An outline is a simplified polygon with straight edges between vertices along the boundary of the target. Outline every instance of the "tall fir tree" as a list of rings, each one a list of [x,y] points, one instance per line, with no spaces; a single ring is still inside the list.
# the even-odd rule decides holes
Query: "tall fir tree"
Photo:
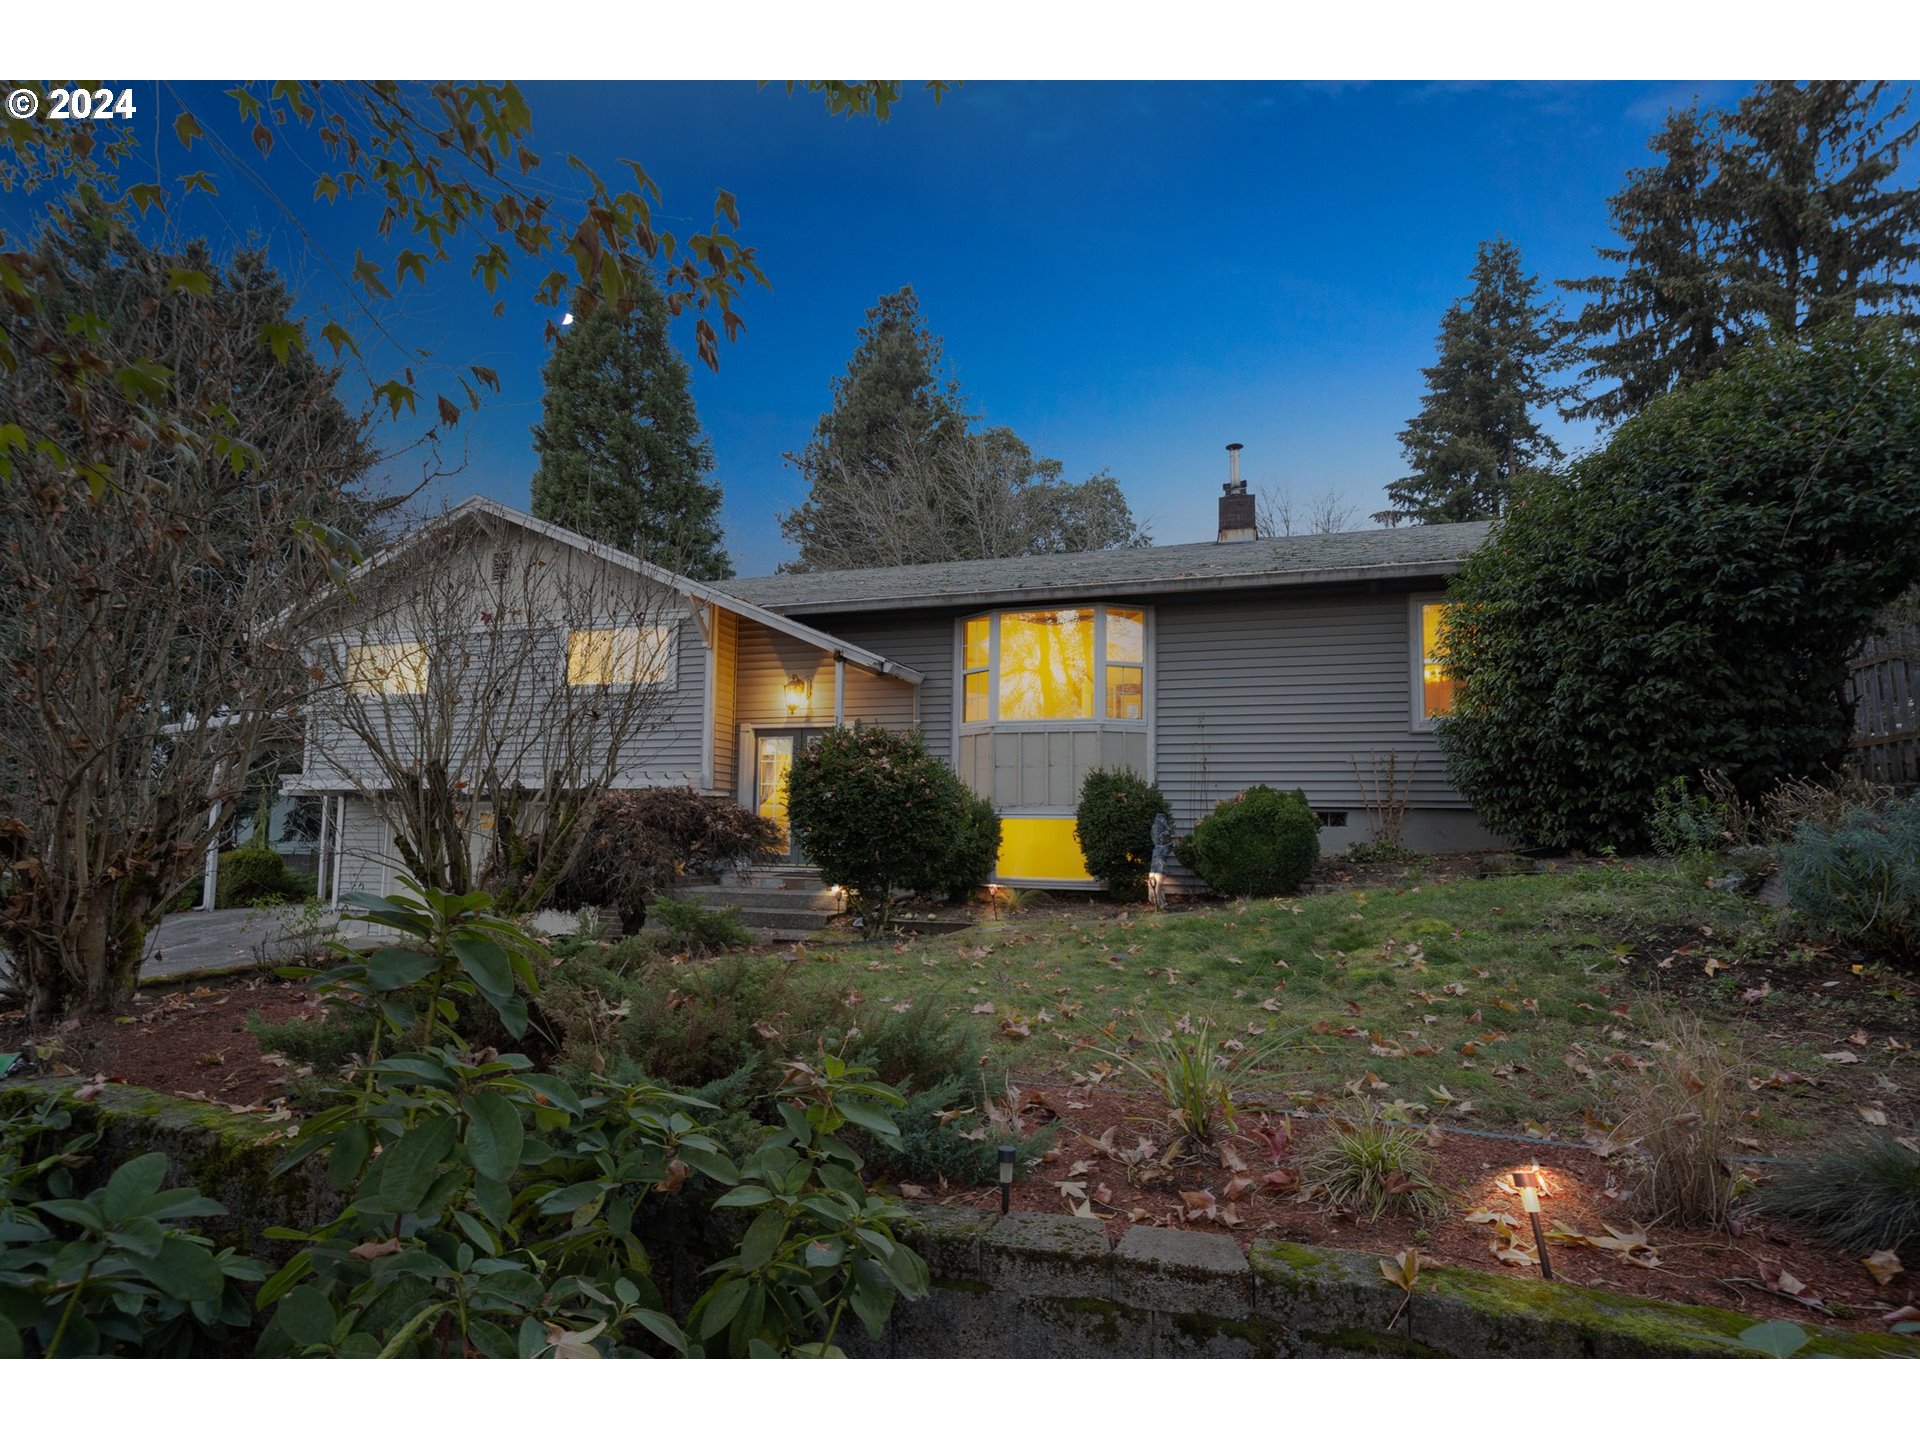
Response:
[[[1480,244],[1470,294],[1449,307],[1441,322],[1436,363],[1423,370],[1427,385],[1421,409],[1399,436],[1411,474],[1386,486],[1390,506],[1373,517],[1379,524],[1459,522],[1497,517],[1506,508],[1518,478],[1558,461],[1562,451],[1534,420],[1534,412],[1557,402],[1566,393],[1550,381],[1562,358],[1554,309],[1540,298],[1538,279],[1524,272],[1518,247],[1508,240],[1498,239]]]
[[[1731,218],[1727,269],[1736,304],[1778,337],[1862,314],[1912,311],[1920,292],[1920,187],[1890,185],[1920,133],[1920,121],[1907,121],[1911,92],[1884,106],[1886,82],[1815,81],[1804,85],[1774,81],[1756,87],[1724,121],[1725,141],[1720,175],[1721,207]]]
[[[1561,285],[1589,298],[1568,331],[1586,358],[1585,392],[1564,411],[1571,418],[1624,419],[1661,394],[1721,367],[1738,348],[1762,336],[1787,337],[1844,317],[1891,313],[1912,315],[1920,298],[1920,187],[1893,183],[1920,133],[1920,121],[1909,121],[1910,92],[1893,98],[1884,82],[1821,81],[1804,84],[1773,82],[1756,87],[1731,111],[1675,112],[1650,142],[1663,164],[1629,173],[1627,186],[1609,202],[1620,245],[1597,247],[1598,256],[1619,269]]]
[[[1567,418],[1613,421],[1632,414],[1676,384],[1712,372],[1741,337],[1722,258],[1721,194],[1717,189],[1719,143],[1711,120],[1694,108],[1673,112],[1648,143],[1662,163],[1629,172],[1627,185],[1609,200],[1613,228],[1624,244],[1595,248],[1600,258],[1621,268],[1615,273],[1558,283],[1563,290],[1590,297],[1568,328],[1569,339],[1584,351],[1587,381],[1597,388],[1571,397]]]
[[[604,305],[565,332],[546,365],[542,421],[532,432],[540,463],[532,482],[533,514],[699,580],[725,579],[734,573],[723,544],[720,487],[708,478],[714,458],[697,420],[686,364],[670,341],[668,307],[651,285],[640,287],[626,315]]]
[[[870,310],[845,374],[834,381],[832,410],[821,416],[806,448],[785,457],[807,480],[808,496],[800,506],[779,516],[782,534],[800,553],[786,568],[797,570],[826,568],[842,557],[862,521],[861,496],[883,483],[905,455],[935,462],[965,439],[972,416],[956,382],[945,372],[942,341],[929,329],[911,285],[882,297]]]

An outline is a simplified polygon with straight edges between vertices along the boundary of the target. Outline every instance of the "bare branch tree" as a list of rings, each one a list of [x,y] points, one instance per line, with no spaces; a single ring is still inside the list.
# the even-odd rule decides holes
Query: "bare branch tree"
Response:
[[[106,1010],[133,984],[147,932],[200,869],[217,832],[207,814],[238,796],[262,748],[291,733],[308,685],[294,637],[329,584],[344,547],[330,532],[362,513],[350,495],[369,462],[364,418],[348,414],[334,396],[334,376],[299,351],[275,356],[271,336],[287,320],[287,294],[257,256],[241,255],[222,273],[197,246],[177,256],[80,232],[44,240],[33,255],[39,303],[16,305],[8,321],[27,363],[0,376],[0,415],[36,440],[13,449],[0,484],[0,650],[8,659],[0,694],[0,946],[35,1025],[67,1009]],[[74,367],[118,376],[116,387],[75,405]]]
[[[1302,534],[1338,533],[1352,528],[1358,508],[1330,486],[1300,504],[1285,483],[1261,485],[1256,491],[1256,533],[1261,538],[1272,538]]]
[[[680,592],[637,573],[606,554],[582,552],[479,514],[431,525],[363,578],[311,648],[313,668],[330,682],[312,709],[306,787],[353,791],[388,825],[403,864],[421,882],[457,893],[487,887],[510,913],[534,909],[564,875],[584,842],[594,806],[607,789],[637,787],[662,778],[649,770],[687,689],[679,685],[678,647],[683,626],[701,623]]]

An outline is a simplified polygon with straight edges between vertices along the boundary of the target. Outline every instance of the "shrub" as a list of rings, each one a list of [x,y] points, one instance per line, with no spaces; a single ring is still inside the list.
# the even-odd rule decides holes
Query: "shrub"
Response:
[[[1724,825],[1723,807],[1709,793],[1692,793],[1685,776],[1676,776],[1663,783],[1655,792],[1646,827],[1651,844],[1658,854],[1670,856],[1717,849],[1723,837]]]
[[[215,899],[222,908],[245,907],[261,901],[275,902],[298,899],[309,893],[312,887],[312,879],[291,873],[282,855],[270,849],[248,845],[220,853]]]
[[[1851,810],[1832,826],[1811,822],[1802,825],[1793,840],[1781,848],[1781,862],[1789,903],[1811,929],[1865,946],[1890,950],[1910,956],[1920,955],[1920,795],[1874,807]]]
[[[619,914],[628,933],[640,931],[650,902],[690,877],[712,878],[732,868],[784,853],[785,842],[773,822],[727,800],[682,786],[611,792],[600,799],[580,855],[550,899],[561,908],[612,906]]]
[[[1721,1227],[1729,1220],[1736,1180],[1723,1158],[1735,1149],[1743,1101],[1740,1059],[1724,1050],[1694,1018],[1669,1016],[1657,1020],[1658,1041],[1651,1068],[1637,1076],[1625,1093],[1623,1118],[1612,1133],[1628,1145],[1627,1164],[1637,1177],[1641,1197],[1657,1219]]]
[[[1359,1118],[1331,1117],[1323,1134],[1302,1155],[1300,1173],[1303,1194],[1337,1208],[1366,1214],[1371,1221],[1389,1213],[1423,1218],[1443,1215],[1448,1208],[1445,1192],[1433,1178],[1420,1132],[1368,1112]]]
[[[298,1019],[281,1022],[267,1022],[257,1011],[249,1015],[244,1025],[263,1051],[278,1053],[295,1063],[337,1069],[356,1057],[369,1055],[378,1022],[372,1011],[349,1005],[330,1005],[324,1018],[308,1020]]]
[[[1105,884],[1113,900],[1135,901],[1147,898],[1146,878],[1152,855],[1151,829],[1156,816],[1172,814],[1162,792],[1130,769],[1122,768],[1089,770],[1083,782],[1076,814],[1076,835],[1089,872]]]
[[[968,1186],[991,1183],[998,1177],[998,1146],[1008,1140],[984,1126],[977,1111],[982,1097],[977,1076],[972,1083],[957,1075],[932,1088],[912,1094],[895,1118],[900,1132],[897,1149],[877,1150],[871,1158],[877,1170],[891,1178]],[[1023,1165],[1050,1148],[1056,1127],[1048,1126],[1013,1138],[1018,1161]]]
[[[995,869],[1001,839],[1001,821],[991,802],[962,791],[952,847],[930,875],[926,888],[957,902],[965,899],[970,892],[988,883]]]
[[[1179,858],[1217,892],[1233,895],[1274,895],[1295,892],[1308,875],[1319,854],[1318,824],[1301,791],[1281,792],[1260,784],[1218,805],[1178,850]]]
[[[1723,370],[1655,400],[1616,430],[1605,448],[1528,484],[1452,583],[1443,646],[1458,688],[1453,712],[1438,728],[1452,779],[1491,829],[1531,844],[1628,847],[1645,839],[1657,788],[1671,776],[1718,768],[1749,799],[1786,777],[1815,773],[1843,752],[1853,719],[1843,698],[1847,658],[1885,604],[1920,576],[1920,348],[1882,326],[1839,325],[1799,341],[1749,346]]]
[[[741,921],[739,908],[730,906],[715,911],[697,903],[662,898],[654,905],[654,915],[672,947],[690,954],[703,955],[743,948],[753,943],[752,933]]]
[[[1757,1193],[1756,1208],[1766,1214],[1805,1225],[1838,1251],[1857,1256],[1879,1250],[1894,1250],[1911,1266],[1920,1266],[1920,1156],[1883,1133],[1867,1132],[1837,1144],[1808,1163],[1791,1168]]]
[[[870,935],[888,926],[895,891],[925,889],[938,880],[955,852],[965,797],[959,780],[949,767],[928,752],[920,733],[861,726],[828,730],[794,760],[788,779],[788,818],[796,840],[827,883],[845,886]]]

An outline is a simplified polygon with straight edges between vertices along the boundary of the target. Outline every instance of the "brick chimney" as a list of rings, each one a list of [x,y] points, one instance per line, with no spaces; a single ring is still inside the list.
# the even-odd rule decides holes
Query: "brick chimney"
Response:
[[[1243,445],[1237,442],[1228,445],[1230,477],[1223,487],[1223,494],[1219,501],[1217,543],[1233,543],[1257,539],[1255,498],[1248,493],[1247,486],[1240,473],[1240,455]]]

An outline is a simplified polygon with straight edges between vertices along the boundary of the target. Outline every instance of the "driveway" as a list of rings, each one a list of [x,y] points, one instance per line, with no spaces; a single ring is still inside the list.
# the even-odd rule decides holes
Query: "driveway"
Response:
[[[241,970],[272,962],[285,962],[296,956],[316,950],[331,934],[334,918],[325,915],[311,928],[302,925],[302,910],[295,905],[268,910],[238,909],[178,912],[166,915],[149,935],[140,975],[143,981],[200,972]]]

